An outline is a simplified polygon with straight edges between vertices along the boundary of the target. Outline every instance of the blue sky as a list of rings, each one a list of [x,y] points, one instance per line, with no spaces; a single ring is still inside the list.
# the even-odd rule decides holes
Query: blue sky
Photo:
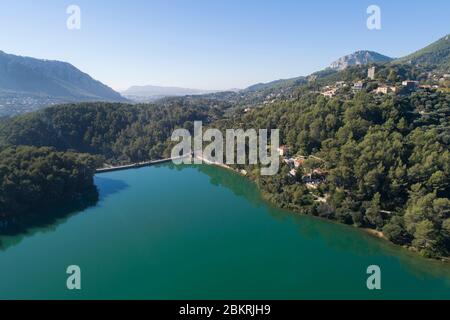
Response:
[[[311,1],[289,0],[95,0],[0,0],[0,49],[8,53],[67,61],[117,90],[125,89],[130,86],[147,84],[208,89],[242,88],[255,83],[309,74],[327,66],[338,57],[362,49],[372,50],[395,57],[410,53],[450,33],[450,1],[446,0],[345,0]],[[71,31],[66,28],[66,9],[71,3],[81,7],[81,30]],[[366,10],[371,3],[381,7],[382,30],[368,30],[366,26],[367,15]]]

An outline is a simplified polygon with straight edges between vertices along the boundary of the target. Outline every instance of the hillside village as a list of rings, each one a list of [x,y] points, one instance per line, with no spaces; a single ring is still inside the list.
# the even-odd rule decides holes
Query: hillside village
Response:
[[[366,89],[366,92],[371,92],[377,94],[408,94],[419,89],[426,90],[440,90],[444,91],[450,89],[450,74],[446,74],[428,73],[426,81],[409,80],[411,79],[404,80],[399,83],[394,80],[386,81],[382,80],[377,77],[377,66],[371,66],[367,72],[367,78],[359,80],[355,82],[338,81],[333,85],[324,86],[320,94],[326,97],[331,98],[340,93],[356,93],[365,89]]]
[[[0,117],[4,117],[9,116],[18,115],[22,113],[27,113],[39,110],[43,105],[47,106],[51,106],[67,102],[67,100],[60,99],[49,96],[45,96],[26,94],[22,94],[14,92],[0,92]]]
[[[303,183],[309,189],[313,190],[319,188],[317,187],[326,182],[328,171],[323,168],[325,161],[315,156],[292,155],[290,147],[283,145],[278,148],[278,152],[284,163],[288,165],[290,169],[289,175],[293,178],[299,183]]]
[[[345,98],[350,98],[355,94],[364,90],[368,93],[372,93],[378,95],[387,95],[391,94],[406,95],[410,94],[419,90],[434,91],[448,91],[450,87],[450,74],[446,73],[428,72],[425,80],[421,81],[409,79],[397,82],[380,79],[377,74],[378,69],[377,66],[372,66],[367,69],[367,78],[355,81],[337,81],[331,85],[325,85],[318,93],[327,98],[333,98],[339,95]],[[289,175],[299,183],[304,184],[309,190],[314,190],[327,181],[328,171],[324,169],[324,160],[313,156],[293,155],[291,146],[282,145],[278,148],[278,152],[283,161],[289,166],[290,170]],[[284,91],[279,93],[272,93],[266,96],[263,105],[271,104],[276,102],[285,95],[287,90],[285,88]],[[305,161],[312,158],[316,161],[316,166],[305,166]],[[252,111],[252,108],[245,108],[243,112],[248,113]],[[317,80],[314,77],[313,81]]]
[[[359,66],[350,67],[342,72],[346,72],[352,74],[347,78],[354,78],[354,74],[359,75],[364,68],[364,76],[357,76],[353,79],[346,80],[340,79],[330,82],[330,79],[337,75],[334,70],[327,69],[321,72],[309,76],[303,80],[297,80],[294,84],[289,84],[287,80],[285,86],[268,87],[263,90],[252,92],[245,91],[238,93],[242,104],[242,110],[246,113],[251,112],[253,108],[263,106],[270,105],[281,101],[294,100],[297,96],[297,92],[302,89],[310,92],[314,92],[328,98],[340,97],[346,99],[350,99],[359,92],[373,93],[379,95],[407,95],[417,91],[422,90],[446,92],[450,92],[450,73],[446,72],[440,72],[435,70],[429,71],[421,68],[408,70],[398,70],[401,73],[410,73],[416,75],[409,78],[403,74],[396,74],[396,69],[390,65],[382,64],[371,64],[369,67]]]

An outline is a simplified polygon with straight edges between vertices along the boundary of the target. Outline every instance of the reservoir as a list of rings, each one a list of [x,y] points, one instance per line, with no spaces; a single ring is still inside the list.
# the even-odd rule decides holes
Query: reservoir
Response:
[[[100,174],[94,177],[101,197],[97,204],[79,212],[74,212],[50,225],[32,229],[22,235],[0,236],[0,299],[261,299],[344,299],[348,298],[367,299],[450,299],[450,264],[425,259],[357,229],[312,217],[298,215],[275,208],[263,201],[255,185],[245,178],[228,170],[212,166],[193,166],[175,167],[171,163],[151,167]],[[74,264],[81,268],[81,291],[69,291],[66,286],[66,268]],[[381,268],[381,290],[371,291],[367,289],[367,268],[374,264]]]

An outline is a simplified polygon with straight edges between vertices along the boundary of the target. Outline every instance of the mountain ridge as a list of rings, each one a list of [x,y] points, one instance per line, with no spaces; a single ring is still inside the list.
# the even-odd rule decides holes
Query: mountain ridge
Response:
[[[125,102],[126,99],[109,87],[78,69],[70,63],[61,61],[40,59],[10,54],[0,51],[0,114],[17,113],[21,113],[21,108],[30,111],[36,110],[49,104],[67,102],[103,101],[112,102]]]
[[[52,60],[46,60],[10,55],[0,50],[0,116],[34,111],[44,106],[69,102],[102,101],[122,102],[127,100],[118,93],[74,67],[70,63]],[[394,59],[376,52],[367,50],[360,50],[340,58],[334,62],[329,67],[306,76],[277,80],[266,83],[259,83],[242,90],[228,90],[245,94],[254,94],[260,100],[272,101],[275,96],[289,96],[291,89],[315,79],[334,74],[344,70],[349,67],[381,63],[396,64],[409,64],[425,66],[427,72],[437,71],[441,76],[450,72],[450,34],[415,52],[402,58]],[[187,96],[215,94],[226,91],[205,90],[176,87],[148,86],[134,86],[122,92],[130,99],[139,102],[152,102],[161,98]],[[10,64],[5,62],[6,58],[21,60],[21,63]],[[5,80],[5,70],[9,70],[15,77]],[[92,87],[100,89],[96,92],[91,92]],[[11,110],[12,105],[18,110]],[[44,68],[48,65],[53,68]]]
[[[360,50],[351,54],[343,56],[332,63],[329,68],[335,70],[340,70],[338,71],[344,70],[350,66],[361,65],[366,65],[370,63],[384,63],[393,61],[394,59],[374,51],[364,50]]]
[[[298,82],[318,75],[334,73],[344,70],[349,67],[359,65],[368,65],[372,63],[388,63],[399,64],[404,63],[413,64],[418,63],[427,64],[431,70],[436,69],[446,72],[450,72],[450,33],[440,39],[413,53],[404,57],[398,58],[392,58],[374,51],[366,50],[358,50],[351,54],[342,57],[333,62],[329,67],[311,74],[305,77],[302,76],[293,78],[273,81],[265,83],[258,83],[247,88],[246,91],[253,91],[273,89],[277,87],[284,87],[294,85]]]
[[[404,57],[394,60],[393,62],[398,64],[399,63],[418,64],[443,70],[450,71],[450,34],[447,35],[421,49],[418,50]]]

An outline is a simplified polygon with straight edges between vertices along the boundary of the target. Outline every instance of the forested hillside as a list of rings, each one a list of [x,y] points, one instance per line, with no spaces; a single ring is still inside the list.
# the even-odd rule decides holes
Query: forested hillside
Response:
[[[290,147],[290,154],[305,157],[313,155],[324,161],[307,160],[294,178],[285,165],[279,175],[272,177],[261,177],[258,170],[249,166],[240,167],[250,172],[249,176],[257,182],[267,199],[280,206],[306,213],[337,220],[341,222],[380,230],[395,243],[411,246],[425,255],[432,256],[449,255],[450,245],[450,94],[422,90],[411,95],[399,96],[379,96],[362,92],[349,99],[344,95],[329,99],[316,94],[305,94],[296,101],[277,103],[254,111],[244,116],[220,122],[220,127],[277,128],[281,129],[282,143]],[[301,179],[305,172],[318,167],[329,173],[326,182],[316,190],[308,189]],[[315,200],[319,198],[327,198],[326,203]]]
[[[30,220],[45,220],[45,210],[54,205],[70,205],[74,200],[83,202],[90,201],[98,196],[93,177],[95,170],[100,164],[99,159],[90,155],[68,152],[63,153],[57,152],[52,148],[41,148],[20,146],[18,147],[9,147],[0,152],[0,234],[5,230],[9,231],[28,224]]]
[[[446,35],[446,36],[424,48],[393,62],[398,64],[402,64],[406,63],[414,65],[420,65],[439,70],[446,72],[450,72],[450,35]]]
[[[170,106],[139,105],[92,103],[73,105],[66,105],[49,108],[39,112],[16,117],[0,128],[0,140],[6,145],[51,146],[60,151],[72,150],[94,154],[103,156],[108,163],[124,163],[144,161],[150,159],[157,159],[162,157],[167,146],[167,141],[175,128],[181,127],[189,129],[193,127],[193,122],[197,120],[207,123],[221,116],[223,110],[218,106],[207,107],[199,105],[195,107],[179,100],[170,101]]]

